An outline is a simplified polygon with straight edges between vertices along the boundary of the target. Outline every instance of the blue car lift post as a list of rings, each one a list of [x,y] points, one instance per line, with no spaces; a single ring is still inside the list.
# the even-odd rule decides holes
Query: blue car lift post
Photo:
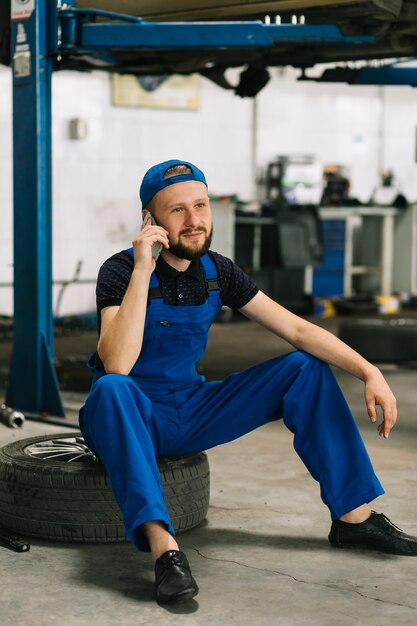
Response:
[[[47,2],[38,0],[25,3],[12,2],[12,47],[11,54],[13,70],[13,176],[14,198],[14,297],[13,352],[6,395],[6,404],[27,414],[40,414],[44,412],[57,416],[65,415],[53,362],[52,269],[52,224],[51,95],[52,58],[49,53],[50,44],[47,40],[47,21],[54,14],[47,10]]]
[[[41,419],[47,416],[66,417],[53,361],[52,266],[52,171],[51,144],[51,81],[54,62],[61,53],[85,53],[105,59],[110,70],[113,62],[111,48],[184,50],[184,55],[197,48],[269,48],[280,43],[293,44],[369,43],[373,37],[344,37],[335,25],[265,25],[260,22],[178,23],[150,23],[134,17],[118,15],[119,23],[95,23],[95,16],[115,16],[101,11],[75,9],[73,0],[67,0],[63,11],[49,0],[11,1],[13,93],[14,237],[14,343],[5,403],[35,419]],[[59,30],[62,41],[58,42]]]

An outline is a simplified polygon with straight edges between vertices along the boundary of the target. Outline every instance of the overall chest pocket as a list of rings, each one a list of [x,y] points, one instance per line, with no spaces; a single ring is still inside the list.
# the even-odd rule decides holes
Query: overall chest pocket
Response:
[[[153,320],[149,330],[153,338],[156,337],[163,339],[165,337],[182,337],[186,338],[192,336],[204,335],[208,332],[209,324],[201,323],[196,323],[188,320],[186,321],[179,321],[162,318]]]
[[[209,325],[189,321],[168,319],[162,317],[151,320],[145,329],[145,336],[141,352],[131,374],[136,376],[154,378],[166,377],[173,378],[180,375],[189,375],[204,351],[207,340],[207,332]]]

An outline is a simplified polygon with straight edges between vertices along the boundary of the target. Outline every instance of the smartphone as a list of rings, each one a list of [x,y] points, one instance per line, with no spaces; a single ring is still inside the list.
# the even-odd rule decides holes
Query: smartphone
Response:
[[[142,230],[149,224],[153,225],[157,225],[157,224],[152,214],[148,211],[146,211],[143,217],[143,220],[141,230]],[[156,242],[152,244],[152,256],[154,259],[156,261],[163,247],[161,243],[157,242]]]

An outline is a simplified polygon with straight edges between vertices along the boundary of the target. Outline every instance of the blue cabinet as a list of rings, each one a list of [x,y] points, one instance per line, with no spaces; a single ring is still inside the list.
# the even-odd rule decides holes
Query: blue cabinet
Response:
[[[315,267],[313,273],[313,281],[312,290],[314,295],[318,297],[326,297],[342,295],[344,291],[345,241],[346,223],[344,219],[336,220],[322,220],[321,222],[323,253],[323,263],[319,267]]]

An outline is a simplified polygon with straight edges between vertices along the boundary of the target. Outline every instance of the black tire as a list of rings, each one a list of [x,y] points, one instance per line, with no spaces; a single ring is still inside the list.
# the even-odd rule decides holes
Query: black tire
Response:
[[[357,319],[342,322],[339,329],[339,336],[342,340],[369,360],[373,362],[386,363],[396,363],[417,361],[417,320],[404,318],[371,319]]]
[[[17,533],[42,539],[73,542],[109,542],[126,541],[121,513],[113,496],[109,481],[102,464],[96,461],[86,447],[80,433],[74,432],[23,439],[0,447],[0,524]],[[202,452],[192,456],[160,459],[158,463],[168,509],[174,529],[180,533],[195,527],[205,519],[209,504],[209,468],[207,455]],[[55,451],[56,446],[60,451],[60,458],[37,458],[39,446]],[[68,441],[71,448],[78,447],[80,451],[77,459],[67,462],[71,456],[62,452]],[[51,456],[51,452],[42,452],[42,456]]]

